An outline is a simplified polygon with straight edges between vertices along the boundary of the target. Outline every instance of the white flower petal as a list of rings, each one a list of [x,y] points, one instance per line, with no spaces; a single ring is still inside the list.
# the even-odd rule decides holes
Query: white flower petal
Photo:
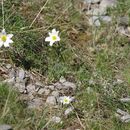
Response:
[[[59,31],[56,32],[58,36],[59,32]]]
[[[50,41],[50,46],[53,46],[54,42],[55,41]]]
[[[13,43],[13,42],[10,38],[8,41],[9,43]]]
[[[9,42],[4,42],[4,47],[9,47]]]
[[[58,36],[59,31],[56,31],[56,29],[53,29],[51,34],[54,35]]]
[[[0,47],[4,46],[3,45],[3,41],[0,40]]]
[[[58,35],[57,40],[58,41],[60,41],[60,37]]]
[[[56,29],[53,29],[52,32],[53,33],[55,34],[56,33]]]
[[[53,33],[48,32],[50,33],[48,33],[51,38],[52,34]]]
[[[46,37],[45,40],[46,41],[48,42],[51,41],[51,37]]]
[[[7,36],[8,38],[12,38],[13,36],[13,34],[8,34]]]

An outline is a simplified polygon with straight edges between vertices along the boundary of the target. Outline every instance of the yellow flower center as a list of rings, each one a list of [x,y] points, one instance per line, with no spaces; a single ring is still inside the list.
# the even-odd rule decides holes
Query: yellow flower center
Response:
[[[67,103],[68,101],[68,99],[64,99],[64,102]]]
[[[7,37],[6,35],[2,35],[1,39],[4,43],[5,41],[6,43]]]
[[[56,41],[55,40],[58,38],[56,36],[52,36],[52,40]]]

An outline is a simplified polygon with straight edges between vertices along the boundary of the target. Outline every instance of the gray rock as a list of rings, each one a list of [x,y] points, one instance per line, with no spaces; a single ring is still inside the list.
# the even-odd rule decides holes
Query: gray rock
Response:
[[[6,68],[8,69],[11,69],[12,67],[12,65],[10,64],[6,64]]]
[[[121,98],[120,101],[123,102],[130,102],[130,97],[125,97],[127,98]]]
[[[58,82],[53,85],[59,90],[61,90],[63,87],[61,83]]]
[[[130,115],[127,115],[123,116],[120,118],[122,122],[128,123],[129,121],[130,123]]]
[[[40,90],[39,88],[38,94],[40,94],[41,95],[45,93],[45,88],[41,88]]]
[[[101,20],[106,23],[108,23],[112,21],[112,18],[109,16],[101,16]]]
[[[35,93],[36,92],[36,88],[35,85],[31,84],[29,84],[26,88],[29,93]]]
[[[117,79],[116,83],[118,84],[122,84],[124,81],[120,79]]]
[[[92,27],[94,25],[98,27],[102,25],[101,24],[99,19],[100,18],[96,16],[93,16],[89,19],[89,23]]]
[[[53,96],[48,96],[46,100],[46,104],[51,105],[56,105],[56,98]]]
[[[25,77],[25,71],[22,69],[20,69],[18,73],[18,76],[20,80],[23,80]]]
[[[117,109],[117,111],[116,115],[121,121],[126,123],[129,122],[130,122],[130,114],[127,112],[120,109]]]
[[[46,88],[43,88],[39,89],[38,93],[39,95],[43,95],[44,94],[46,96],[50,94],[50,90]]]
[[[30,100],[34,99],[34,97],[32,93],[29,93],[28,96]]]
[[[102,8],[106,9],[110,7],[116,7],[117,3],[117,0],[102,0],[100,4],[100,8]]]
[[[117,27],[117,32],[122,35],[129,37],[130,37],[130,28],[128,26],[127,28],[124,26],[119,26],[121,27]]]
[[[33,109],[37,109],[41,107],[41,105],[42,107],[44,103],[43,102],[42,98],[36,98],[32,100],[33,101],[28,102],[28,108]]]
[[[121,27],[117,27],[117,29],[116,29],[118,33],[122,34],[123,35],[127,34],[126,33],[126,28],[123,26],[119,26]]]
[[[66,79],[62,76],[59,81],[61,82],[59,83],[63,83],[66,82]]]
[[[61,122],[61,118],[56,116],[53,116],[51,120],[52,122],[56,123],[60,123]]]
[[[3,83],[7,83],[7,84],[12,86],[16,83],[15,82],[14,76],[13,78],[7,79],[3,81]]]
[[[37,81],[35,84],[37,87],[43,87],[43,84],[42,83]]]
[[[49,89],[45,89],[44,94],[46,96],[48,96],[50,94],[50,90]]]
[[[67,89],[71,89],[76,90],[76,85],[74,83],[67,81],[62,84],[63,86],[63,88]]]
[[[94,16],[94,15],[98,16],[105,15],[107,13],[105,9],[103,8],[92,8],[91,10],[87,11],[87,15],[91,15]]]
[[[13,128],[9,125],[3,124],[5,125],[0,125],[0,130],[13,130]]]
[[[117,113],[121,115],[121,116],[125,115],[129,115],[128,114],[127,112],[120,109],[117,109]]]
[[[100,2],[100,0],[85,0],[86,3],[96,3]]]
[[[14,78],[16,75],[16,73],[13,67],[9,72],[9,76],[10,78]]]
[[[53,96],[57,98],[58,96],[59,98],[59,92],[58,91],[54,91],[50,94]]]
[[[125,26],[129,24],[129,17],[127,16],[122,16],[124,17],[119,17],[118,20],[119,24]]]
[[[25,84],[19,83],[15,83],[14,88],[16,88],[20,93],[24,93],[25,89]]]
[[[50,85],[49,84],[48,89],[53,90],[56,88],[52,85]]]

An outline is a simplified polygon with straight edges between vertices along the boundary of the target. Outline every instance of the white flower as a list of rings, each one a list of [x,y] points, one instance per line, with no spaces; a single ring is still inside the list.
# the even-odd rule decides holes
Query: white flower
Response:
[[[53,29],[51,33],[49,31],[49,37],[46,37],[45,41],[48,42],[50,42],[50,46],[52,46],[55,42],[60,41],[60,37],[58,35],[59,31],[56,31],[56,29]]]
[[[69,104],[72,100],[72,98],[68,96],[63,96],[59,98],[61,103],[64,104]]]
[[[13,37],[13,34],[6,34],[5,30],[4,28],[0,34],[0,47],[4,46],[5,47],[9,47],[9,44],[14,42],[10,39]]]

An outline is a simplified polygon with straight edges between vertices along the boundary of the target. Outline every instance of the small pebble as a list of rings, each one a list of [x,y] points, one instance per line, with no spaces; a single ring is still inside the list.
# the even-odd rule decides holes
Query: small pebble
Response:
[[[57,123],[61,123],[61,118],[59,117],[53,116],[51,120],[52,122]]]
[[[13,130],[13,128],[9,125],[3,124],[5,125],[0,125],[0,130]]]
[[[46,104],[51,105],[56,105],[56,98],[53,96],[48,96],[46,100]]]

